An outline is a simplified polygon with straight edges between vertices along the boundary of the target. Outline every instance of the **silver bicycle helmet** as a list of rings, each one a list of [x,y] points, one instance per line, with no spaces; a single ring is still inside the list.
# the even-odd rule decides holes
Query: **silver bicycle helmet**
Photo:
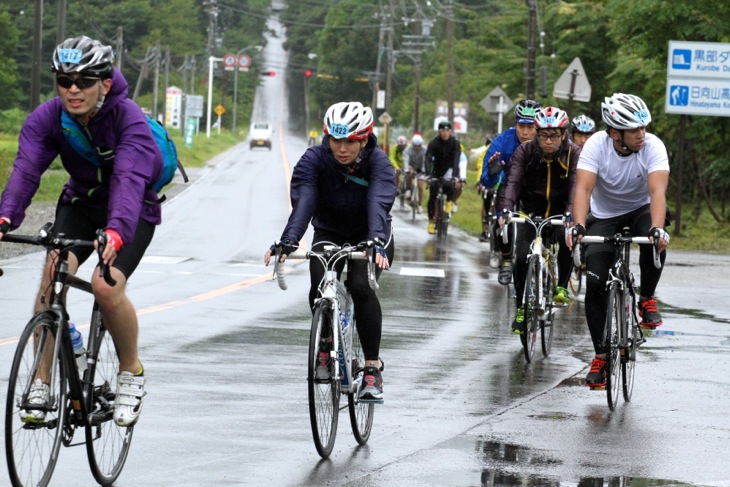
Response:
[[[568,127],[569,123],[569,118],[566,112],[556,107],[550,106],[541,109],[540,108],[534,118],[534,124],[538,129],[555,128],[564,129]]]
[[[541,107],[540,103],[534,100],[524,99],[517,104],[514,111],[516,123],[531,124],[534,122],[535,116]]]
[[[57,46],[53,54],[53,63],[52,70],[56,73],[78,73],[102,78],[111,76],[114,64],[114,53],[111,47],[84,36],[67,39]]]
[[[604,102],[601,104],[603,121],[610,127],[619,130],[629,130],[647,126],[651,121],[651,115],[646,105],[642,99],[634,95],[618,93],[614,93],[612,97],[606,97]]]
[[[366,140],[373,129],[374,122],[372,112],[369,107],[365,107],[359,102],[342,102],[332,105],[327,111],[324,118],[323,128],[324,132],[334,138],[340,139],[345,138],[353,140]]]
[[[572,120],[571,126],[573,132],[578,132],[582,133],[591,134],[595,131],[595,122],[591,118],[583,114],[576,117]]]

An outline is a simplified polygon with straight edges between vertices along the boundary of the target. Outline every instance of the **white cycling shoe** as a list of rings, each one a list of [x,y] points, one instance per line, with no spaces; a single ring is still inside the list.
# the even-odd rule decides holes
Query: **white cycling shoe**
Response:
[[[114,418],[115,423],[121,427],[126,427],[134,425],[139,418],[142,408],[142,400],[145,394],[144,388],[145,384],[145,379],[144,375],[134,375],[130,372],[124,371],[117,376],[117,391],[115,399]]]
[[[36,379],[32,385],[28,394],[28,406],[43,406],[48,404],[49,399],[50,387],[39,379]],[[42,410],[33,409],[29,410],[24,410],[20,411],[20,420],[27,423],[43,422],[45,420],[46,412]]]

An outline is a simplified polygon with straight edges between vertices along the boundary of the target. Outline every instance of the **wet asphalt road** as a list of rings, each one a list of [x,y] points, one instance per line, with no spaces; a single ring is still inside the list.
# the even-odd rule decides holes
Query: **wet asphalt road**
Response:
[[[726,448],[730,437],[730,377],[730,307],[726,298],[730,257],[671,252],[658,292],[666,323],[641,347],[633,401],[609,412],[604,392],[590,391],[582,383],[592,353],[580,299],[559,312],[552,355],[525,365],[518,338],[508,333],[512,314],[508,290],[498,284],[481,243],[454,230],[443,244],[426,234],[424,218],[411,223],[406,213],[395,208],[396,261],[382,277],[380,293],[385,319],[382,347],[386,403],[377,407],[372,437],[366,446],[357,448],[344,411],[332,458],[321,462],[311,442],[306,395],[306,356],[310,314],[306,302],[308,279],[306,265],[292,266],[288,292],[280,291],[261,262],[264,251],[280,234],[288,215],[287,174],[304,148],[305,138],[287,131],[283,76],[265,79],[254,109],[276,126],[274,149],[250,151],[245,143],[217,157],[204,169],[193,171],[193,182],[164,206],[164,220],[145,258],[129,284],[129,293],[138,310],[141,324],[141,356],[147,372],[148,394],[128,460],[117,486],[310,486],[663,485],[730,485]],[[42,259],[36,254],[1,262],[6,275],[0,278],[0,306],[4,316],[0,339],[0,390],[5,391],[15,341],[28,317]],[[62,449],[52,486],[94,486],[83,448]],[[72,318],[85,332],[90,301],[73,290],[69,297]],[[3,464],[0,485],[7,478]],[[266,48],[276,50],[276,39]]]

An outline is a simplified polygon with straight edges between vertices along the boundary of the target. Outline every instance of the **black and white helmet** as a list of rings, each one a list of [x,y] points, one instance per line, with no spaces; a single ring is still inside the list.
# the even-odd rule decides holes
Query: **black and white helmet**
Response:
[[[353,140],[366,140],[373,129],[374,122],[372,112],[369,107],[365,107],[359,102],[342,102],[332,105],[327,111],[324,118],[323,128],[324,132],[334,138],[340,139],[345,138]]]
[[[57,46],[53,54],[53,63],[52,70],[56,73],[63,73],[67,74],[76,73],[103,78],[111,76],[114,64],[114,53],[111,47],[84,36],[67,39]]]
[[[534,100],[528,99],[523,99],[515,107],[514,111],[516,123],[529,124],[533,123],[538,111],[541,107],[540,103]]]
[[[619,130],[629,130],[647,126],[651,121],[651,115],[646,105],[642,99],[634,95],[618,93],[614,93],[613,96],[605,98],[605,102],[601,103],[603,121],[610,127]]]

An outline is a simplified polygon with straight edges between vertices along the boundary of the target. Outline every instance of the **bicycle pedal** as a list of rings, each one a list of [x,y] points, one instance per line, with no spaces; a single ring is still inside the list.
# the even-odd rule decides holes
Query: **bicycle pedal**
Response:
[[[357,402],[364,404],[383,404],[385,400],[381,399],[361,398]]]
[[[589,386],[589,389],[593,391],[593,390],[598,391],[604,391],[606,390],[606,386],[605,385],[603,386]]]

